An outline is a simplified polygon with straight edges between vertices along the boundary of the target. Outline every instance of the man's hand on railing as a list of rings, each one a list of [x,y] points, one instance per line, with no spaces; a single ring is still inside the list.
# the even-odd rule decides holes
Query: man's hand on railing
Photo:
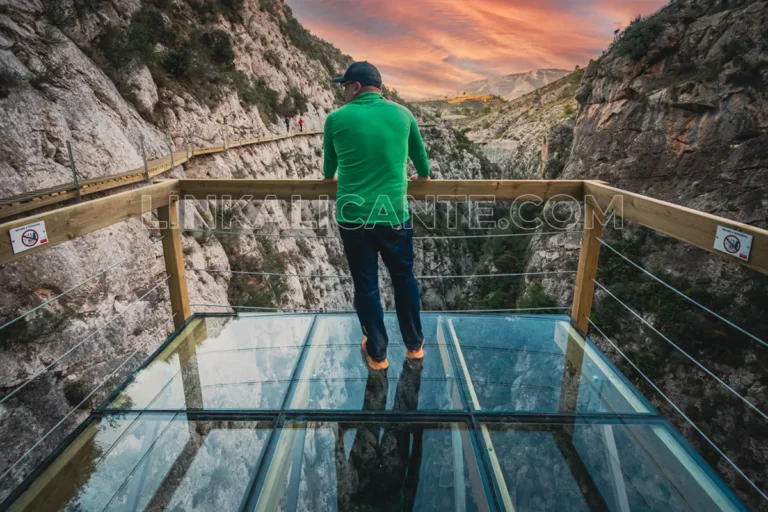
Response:
[[[334,183],[337,181],[337,177],[336,177],[329,179],[325,178],[323,179],[323,183]]]
[[[411,181],[423,182],[430,181],[430,177],[428,176],[424,177],[420,176],[417,174],[413,175],[410,178]]]

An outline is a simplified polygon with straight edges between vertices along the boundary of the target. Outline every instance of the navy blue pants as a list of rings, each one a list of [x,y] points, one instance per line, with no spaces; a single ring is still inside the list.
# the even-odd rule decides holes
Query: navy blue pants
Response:
[[[420,317],[420,295],[419,288],[413,273],[414,256],[413,241],[413,232],[411,221],[398,226],[380,225],[364,225],[339,223],[341,235],[354,284],[355,294],[355,308],[364,333],[368,339],[366,348],[369,356],[376,361],[383,361],[387,355],[388,337],[385,328],[378,281],[378,259],[379,253],[393,280],[397,316],[402,337],[407,348],[418,351],[424,341]]]

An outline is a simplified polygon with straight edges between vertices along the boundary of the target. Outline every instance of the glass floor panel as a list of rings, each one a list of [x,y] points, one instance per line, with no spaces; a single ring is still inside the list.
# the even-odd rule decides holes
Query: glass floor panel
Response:
[[[489,509],[483,478],[473,450],[469,430],[466,425],[455,423],[426,424],[422,423],[375,423],[300,422],[287,424],[281,431],[278,444],[255,509],[289,511],[406,510],[434,511],[455,510],[477,511]]]
[[[287,316],[283,318],[267,316],[236,320],[226,317],[211,317],[195,319],[163,350],[143,369],[136,374],[131,382],[108,407],[113,408],[142,410],[163,409],[279,409],[282,404],[289,386],[291,376],[312,322],[312,316]]]
[[[82,425],[78,431],[0,506],[0,510],[174,510],[515,510],[591,510],[624,512],[646,510],[746,510],[723,482],[589,340],[578,333],[564,316],[423,314],[425,357],[422,363],[407,362],[395,315],[387,315],[389,370],[368,373],[359,354],[362,332],[354,314],[259,314],[255,315],[197,315],[177,332]]]
[[[664,421],[648,424],[602,423],[579,420],[571,425],[522,425],[486,424],[481,427],[485,439],[497,459],[502,500],[517,512],[549,510],[589,511],[594,510],[627,511],[708,511],[712,510],[735,511],[747,510],[724,484]]]
[[[27,511],[100,511],[179,510],[189,511],[236,510],[245,494],[253,472],[257,466],[272,426],[271,422],[235,421],[188,421],[184,414],[130,414],[96,420],[90,423],[81,434],[39,478],[28,493],[15,503],[12,510]]]
[[[444,322],[461,365],[467,390],[475,410],[505,412],[558,413],[650,413],[653,409],[593,344],[582,336],[561,316],[468,316],[446,317]]]
[[[390,366],[385,372],[369,373],[362,359],[360,345],[363,333],[355,315],[335,315],[318,319],[302,365],[296,379],[289,409],[354,410],[372,411],[395,410],[453,410],[465,408],[451,361],[452,353],[439,330],[439,317],[426,315],[422,321],[425,338],[425,356],[422,362],[407,361],[405,346],[399,333],[396,317],[389,314],[384,320],[390,338],[387,355]]]

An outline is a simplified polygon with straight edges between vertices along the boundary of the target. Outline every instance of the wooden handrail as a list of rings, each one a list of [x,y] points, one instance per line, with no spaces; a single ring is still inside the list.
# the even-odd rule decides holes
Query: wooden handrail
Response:
[[[178,230],[172,228],[176,223],[174,196],[201,199],[228,195],[235,199],[247,196],[262,200],[268,196],[286,200],[298,195],[308,200],[324,197],[335,198],[337,184],[314,180],[165,180],[150,186],[32,216],[0,225],[0,265],[13,261],[146,212],[148,208],[159,209],[159,217],[172,223],[165,235],[172,235],[164,245],[167,272],[172,278],[169,282],[174,312],[181,322],[190,315],[185,280],[183,276],[183,259],[179,254],[181,243]],[[424,199],[431,196],[443,200],[463,200],[467,198],[494,198],[498,200],[585,200],[587,217],[609,220],[612,213],[763,273],[768,275],[768,231],[684,207],[615,188],[601,182],[572,180],[434,180],[427,182],[409,182],[409,194],[415,199]],[[582,331],[588,330],[586,320],[590,314],[600,243],[601,225],[585,222],[571,317]],[[752,256],[749,261],[727,256],[713,249],[717,226],[724,226],[753,236]],[[9,233],[11,229],[45,220],[49,243],[18,254],[13,254]]]
[[[472,197],[509,201],[518,199],[539,200],[581,200],[583,196],[583,181],[577,180],[433,180],[426,182],[409,181],[407,194],[414,199],[421,200],[431,197],[455,200]],[[265,180],[219,179],[184,179],[179,181],[182,196],[203,200],[210,196],[230,196],[235,199],[245,196],[251,196],[255,199],[263,199],[268,196],[283,200],[289,200],[294,196],[300,196],[306,200],[313,200],[323,197],[336,198],[336,183],[326,183],[322,180]]]
[[[38,214],[22,219],[0,224],[0,265],[31,255],[130,218],[140,216],[150,202],[153,209],[169,204],[171,195],[178,195],[179,188],[177,180],[169,180],[142,188]],[[48,243],[17,254],[13,253],[10,235],[11,229],[44,220],[48,237]]]
[[[186,162],[195,156],[224,152],[228,148],[239,147],[288,139],[294,137],[321,135],[323,131],[307,131],[275,136],[232,141],[205,148],[198,148],[188,154],[186,150],[173,152],[148,161],[147,165],[150,178],[154,177]],[[57,186],[24,193],[12,197],[0,198],[0,219],[10,217],[25,212],[69,200],[77,197],[76,183],[66,183]],[[142,166],[121,173],[103,176],[79,182],[79,190],[82,195],[86,195],[142,182],[146,179],[144,167]]]
[[[705,250],[709,252],[768,275],[768,231],[766,230],[642,195],[615,188],[603,183],[592,181],[586,181],[584,187],[585,196],[592,199],[606,215],[612,211],[621,217]],[[729,256],[714,249],[714,241],[718,225],[753,236],[752,253],[748,262]]]

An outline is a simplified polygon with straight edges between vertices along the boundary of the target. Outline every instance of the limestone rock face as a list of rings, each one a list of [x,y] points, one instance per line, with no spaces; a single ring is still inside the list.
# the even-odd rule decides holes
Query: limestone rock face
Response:
[[[467,130],[467,138],[481,145],[484,155],[493,163],[499,166],[502,177],[506,179],[540,179],[545,174],[544,167],[548,166],[562,169],[566,157],[564,153],[547,155],[549,133],[555,127],[569,120],[576,110],[575,91],[584,72],[579,70],[569,74],[563,78],[518,98],[499,108],[492,109],[490,113],[468,121],[456,121],[457,127]]]
[[[571,149],[557,178],[604,180],[611,185],[763,228],[768,226],[768,36],[768,3],[761,1],[682,1],[672,3],[646,23],[656,23],[658,36],[646,41],[647,48],[637,60],[620,40],[587,69],[576,95],[581,105],[573,127]],[[765,449],[754,448],[767,443],[760,418],[744,408],[743,404],[636,321],[603,292],[596,293],[597,320],[615,319],[608,331],[621,348],[644,362],[659,386],[723,449],[762,486],[767,482]],[[763,348],[686,303],[676,303],[664,293],[664,289],[631,272],[620,274],[619,259],[603,248],[598,278],[661,330],[679,342],[691,355],[764,410],[768,405],[764,368],[749,363],[764,356]],[[765,277],[692,247],[648,232],[645,228],[629,223],[621,229],[606,228],[605,239],[625,251],[631,258],[738,323],[751,332],[765,334],[765,290]],[[739,493],[741,497],[758,508],[760,501],[742,485],[732,468],[709,448],[684,420],[638,378],[633,379]],[[575,267],[579,252],[555,248],[532,253],[529,269],[548,268],[554,250],[559,254],[560,264]],[[551,294],[571,300],[560,282],[544,285]],[[602,348],[621,365],[622,359],[597,336]],[[728,360],[717,354],[717,346],[729,346]],[[556,127],[567,140],[569,126]],[[653,304],[645,297],[663,297],[665,301]],[[738,446],[734,438],[749,439],[746,446]]]
[[[134,66],[129,68],[123,80],[128,92],[132,97],[132,102],[138,111],[146,117],[151,116],[159,99],[157,87],[147,66]]]
[[[149,159],[168,153],[169,137],[175,149],[286,132],[281,120],[245,103],[232,89],[221,87],[219,102],[203,102],[183,83],[136,62],[116,71],[105,64],[99,38],[109,25],[125,27],[148,2],[106,2],[76,15],[69,0],[56,1],[70,14],[55,24],[39,1],[19,0],[0,10],[0,196],[8,196],[73,181],[65,144],[70,140],[80,178],[93,178],[117,173],[143,165],[138,140],[143,137]],[[50,366],[17,395],[0,405],[0,473],[10,467],[28,448],[76,406],[81,406],[0,483],[0,501],[94,407],[162,342],[172,329],[162,252],[154,218],[149,215],[125,221],[0,268],[0,325],[74,287],[73,292],[0,330],[0,389],[3,395]],[[303,205],[302,218],[320,220],[320,227],[297,230],[281,223],[280,212],[290,213],[289,205],[256,200],[245,207],[234,198],[234,202],[185,202],[180,211],[190,227],[208,231],[222,226],[213,220],[225,216],[234,230],[243,230],[268,205],[260,232],[292,237],[235,236],[194,231],[183,234],[183,251],[191,301],[194,311],[232,311],[229,305],[272,306],[319,309],[352,309],[352,290],[348,280],[287,277],[235,276],[229,270],[291,274],[345,275],[347,268],[342,246],[332,230],[333,204],[315,202]],[[294,89],[306,97],[305,130],[321,130],[327,113],[339,106],[338,93],[331,88],[330,77],[341,72],[346,62],[338,51],[318,42],[311,51],[296,45],[286,21],[289,13],[282,2],[245,1],[239,19],[233,21],[220,13],[199,26],[224,31],[232,41],[235,69],[277,92],[280,102]],[[321,178],[322,137],[310,136],[242,148],[195,159],[163,177],[222,178]],[[480,178],[481,162],[467,151],[459,150],[451,128],[440,124],[423,133],[436,174],[445,178]],[[417,249],[417,274],[428,274],[473,268],[465,245],[427,241]],[[461,292],[456,283],[427,283],[424,288],[425,310],[454,304]],[[384,280],[382,290],[386,309],[394,307],[391,289]],[[189,4],[177,0],[178,10],[189,12]]]

